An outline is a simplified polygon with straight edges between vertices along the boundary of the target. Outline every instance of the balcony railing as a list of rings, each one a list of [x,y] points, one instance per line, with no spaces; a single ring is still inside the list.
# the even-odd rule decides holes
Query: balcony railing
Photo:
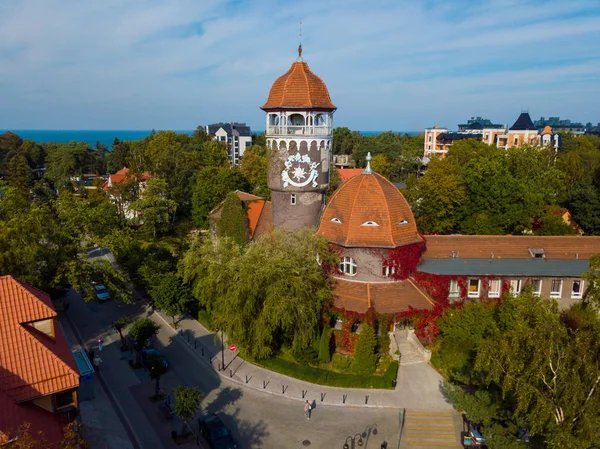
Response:
[[[267,135],[278,136],[326,136],[331,135],[331,126],[309,126],[287,125],[285,126],[268,126],[266,131]]]

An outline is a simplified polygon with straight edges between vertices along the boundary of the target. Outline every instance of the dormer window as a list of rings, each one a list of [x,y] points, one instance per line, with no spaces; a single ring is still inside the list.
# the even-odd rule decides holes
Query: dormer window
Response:
[[[545,253],[543,248],[529,248],[529,251],[532,258],[537,259],[544,259],[545,257]]]
[[[45,334],[51,338],[55,338],[54,319],[46,319],[27,323],[28,325]]]
[[[341,224],[342,224],[341,220],[335,217],[330,220],[330,221],[334,223]]]
[[[376,222],[372,221],[367,221],[360,226],[374,227],[378,227],[379,226]]]
[[[408,220],[404,219],[403,219],[397,223],[399,224],[397,225],[405,225],[409,223]]]

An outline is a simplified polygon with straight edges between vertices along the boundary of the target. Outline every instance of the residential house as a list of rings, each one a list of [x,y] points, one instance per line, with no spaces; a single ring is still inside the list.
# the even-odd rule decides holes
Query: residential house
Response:
[[[130,182],[135,182],[138,190],[138,194],[142,193],[145,187],[145,183],[151,176],[150,172],[145,172],[139,175],[136,175],[130,172],[129,168],[125,167],[124,168],[109,176],[107,181],[103,184],[102,189],[109,193],[110,197],[117,205],[120,211],[127,220],[134,220],[138,219],[138,212],[131,209],[129,204],[130,202],[127,198],[127,194],[120,189]]]
[[[246,149],[252,145],[252,137],[250,127],[243,123],[230,122],[232,123],[218,123],[205,126],[205,131],[216,140],[222,142],[227,143],[228,147],[228,156],[231,166],[237,166]]]
[[[31,423],[31,433],[43,432],[48,441],[58,448],[62,439],[64,426],[75,417],[78,411],[78,398],[79,376],[74,358],[68,346],[49,295],[8,275],[0,277],[0,446],[14,438],[16,430],[25,422]]]

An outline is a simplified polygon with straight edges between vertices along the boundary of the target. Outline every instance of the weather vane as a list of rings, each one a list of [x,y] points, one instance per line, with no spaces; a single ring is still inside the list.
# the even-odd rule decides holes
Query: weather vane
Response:
[[[299,40],[298,53],[298,57],[301,61],[302,57],[302,46],[301,41],[302,35],[301,33],[302,23],[300,20],[299,27]]]

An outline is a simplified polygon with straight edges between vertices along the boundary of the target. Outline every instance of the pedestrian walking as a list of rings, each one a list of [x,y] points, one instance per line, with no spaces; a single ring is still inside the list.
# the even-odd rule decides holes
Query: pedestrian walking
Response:
[[[98,346],[99,351],[102,351],[103,347],[103,339],[101,338],[97,340]]]
[[[311,405],[307,399],[304,408],[304,412],[308,420],[309,419],[310,421],[311,413]]]
[[[99,367],[102,362],[102,360],[97,354],[93,359],[93,364],[96,371],[99,371]]]

